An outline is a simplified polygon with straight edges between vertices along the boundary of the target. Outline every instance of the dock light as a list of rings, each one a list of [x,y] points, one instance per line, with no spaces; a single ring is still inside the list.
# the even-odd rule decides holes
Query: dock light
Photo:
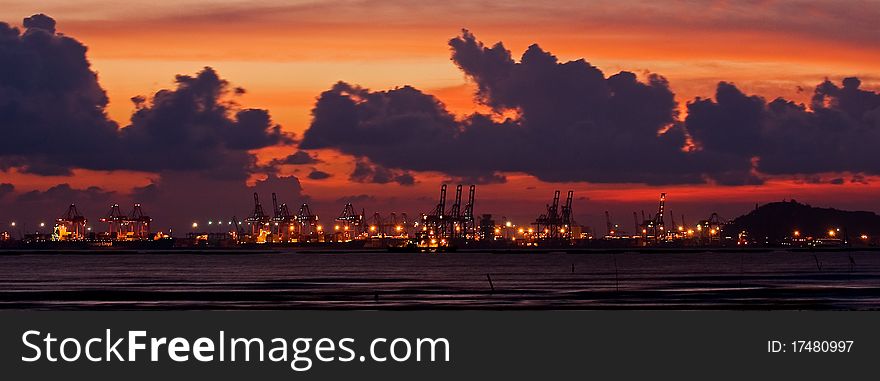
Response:
[[[829,230],[828,233],[829,237],[834,237],[836,235],[836,231],[832,229],[833,230]]]
[[[643,234],[646,234],[647,232],[646,228],[645,230],[644,228],[642,231]]]
[[[345,226],[344,229],[346,231],[350,230],[349,229],[349,226]]]
[[[320,225],[319,225],[316,227],[317,231],[322,231],[323,229],[324,228]]]
[[[534,230],[533,228],[529,228],[528,231],[529,234],[531,234],[535,231]]]
[[[712,228],[714,229],[710,229],[710,234],[713,235],[716,233],[716,229]]]
[[[495,234],[500,234],[501,230],[500,228],[495,228],[494,231]]]
[[[518,231],[519,234],[523,234],[524,233],[524,229],[523,228],[519,228]]]
[[[859,237],[863,240],[867,240],[869,237],[865,234],[863,234]]]
[[[683,226],[679,226],[678,229],[679,232],[684,231],[684,227]]]
[[[796,229],[793,233],[793,234],[795,237],[799,237],[800,236],[800,232],[797,230]]]
[[[338,231],[339,229],[340,231],[340,227],[339,225],[335,225],[334,228],[334,230]]]
[[[690,229],[687,231],[688,235],[692,235],[694,234],[694,230],[692,229]]]
[[[374,231],[376,230],[376,226],[370,226],[370,231]]]
[[[563,233],[563,235],[566,231],[566,229],[560,229],[560,233]]]
[[[507,221],[505,224],[505,226],[509,228],[510,227],[512,227],[512,223],[511,221]]]
[[[403,227],[399,225],[395,227],[395,229],[397,232],[401,232],[403,228],[401,228]]]

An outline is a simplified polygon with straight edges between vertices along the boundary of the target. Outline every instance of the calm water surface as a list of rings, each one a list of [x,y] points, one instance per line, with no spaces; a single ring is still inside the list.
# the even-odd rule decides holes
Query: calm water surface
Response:
[[[506,254],[472,253],[416,254],[402,253],[281,253],[234,255],[186,254],[42,254],[0,255],[0,308],[33,309],[296,309],[300,308],[417,309],[828,309],[880,309],[880,252],[791,253],[787,252],[744,253]]]

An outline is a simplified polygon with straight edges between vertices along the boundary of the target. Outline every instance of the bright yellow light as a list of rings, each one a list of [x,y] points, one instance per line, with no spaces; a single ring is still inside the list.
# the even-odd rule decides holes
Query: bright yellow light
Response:
[[[702,229],[701,225],[698,225],[697,227],[697,231],[702,231]]]
[[[505,224],[506,227],[512,227],[512,223],[511,221],[507,221]]]
[[[524,229],[523,228],[519,228],[518,231],[519,234],[523,234],[524,233]]]
[[[836,231],[832,229],[828,231],[828,235],[831,237],[834,237],[836,235]]]
[[[533,232],[534,234],[534,230],[533,228],[529,228],[528,231],[528,233],[532,234]]]
[[[646,231],[648,230],[644,229],[643,228],[642,233],[646,233],[645,234],[648,232]]]
[[[684,227],[683,226],[679,226],[678,229],[680,231],[684,231]]]
[[[397,232],[401,232],[403,228],[401,227],[403,226],[399,226],[399,225],[395,227],[395,229]]]
[[[495,234],[500,234],[501,229],[499,228],[495,228],[494,231]]]
[[[376,230],[376,226],[370,226],[370,231],[374,231]]]
[[[323,229],[324,228],[320,225],[319,225],[316,227],[317,231],[322,231]]]
[[[198,227],[198,223],[194,222],[193,221],[192,226],[193,228],[197,228]]]
[[[863,240],[867,240],[868,238],[868,236],[864,234],[863,234],[859,237]]]
[[[694,234],[694,230],[690,229],[687,231],[688,235],[692,235]]]
[[[566,229],[560,229],[560,233],[563,233],[563,235],[566,231]]]
[[[793,234],[795,237],[799,237],[800,236],[800,232],[797,230],[796,229],[793,233]]]
[[[345,226],[344,229],[346,231],[350,230],[349,229],[349,226]]]
[[[710,230],[710,234],[714,235],[716,232],[716,228],[715,230],[714,228]]]
[[[340,228],[340,226],[339,225],[335,225],[334,228],[334,230],[338,231]]]

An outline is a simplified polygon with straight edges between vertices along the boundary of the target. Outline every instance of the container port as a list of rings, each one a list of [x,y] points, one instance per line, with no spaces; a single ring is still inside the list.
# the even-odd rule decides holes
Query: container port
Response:
[[[118,203],[110,205],[108,211],[92,223],[72,204],[54,220],[54,227],[43,223],[30,229],[12,220],[0,233],[0,247],[8,249],[179,248],[205,248],[250,249],[296,247],[348,250],[353,249],[436,252],[472,249],[544,249],[741,248],[780,247],[798,249],[820,248],[875,247],[880,233],[880,216],[869,212],[850,212],[812,207],[792,201],[767,204],[744,216],[729,221],[715,213],[689,224],[683,214],[678,219],[667,210],[667,193],[658,194],[656,213],[634,212],[631,232],[608,211],[604,211],[605,231],[579,224],[574,218],[574,191],[555,191],[546,207],[532,221],[515,221],[505,218],[497,219],[491,213],[475,214],[476,186],[455,185],[454,194],[447,199],[448,184],[441,184],[436,206],[414,216],[404,212],[368,212],[347,202],[336,217],[324,220],[312,211],[307,202],[294,209],[271,193],[271,206],[264,206],[258,193],[253,193],[253,206],[246,218],[240,219],[235,215],[204,222],[192,222],[191,230],[183,234],[153,229],[153,220],[139,203],[134,203],[126,214]]]

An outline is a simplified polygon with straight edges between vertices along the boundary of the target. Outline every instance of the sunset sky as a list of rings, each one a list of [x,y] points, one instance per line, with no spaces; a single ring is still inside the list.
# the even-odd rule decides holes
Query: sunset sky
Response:
[[[31,29],[48,29],[42,21],[28,28],[23,19],[41,12],[55,20],[55,31],[87,47],[86,59],[108,99],[102,115],[87,117],[111,125],[94,129],[100,138],[73,131],[66,142],[77,147],[57,148],[51,140],[29,151],[19,136],[35,122],[17,115],[60,112],[59,97],[83,98],[84,86],[52,98],[37,93],[51,87],[17,83],[22,75],[62,82],[50,64],[13,66],[14,48],[0,50],[0,140],[0,216],[0,220],[52,220],[72,202],[84,205],[86,216],[95,221],[110,202],[142,201],[160,225],[183,227],[191,221],[247,215],[253,190],[276,190],[291,205],[308,200],[325,220],[334,218],[348,199],[367,211],[420,213],[432,210],[441,182],[479,181],[476,212],[516,218],[523,223],[540,213],[555,189],[576,190],[575,218],[602,231],[605,209],[623,226],[630,227],[632,211],[655,211],[658,192],[666,192],[671,213],[695,221],[715,211],[730,219],[750,210],[755,204],[792,198],[819,206],[880,211],[880,156],[873,154],[880,141],[880,47],[880,4],[876,1],[504,1],[236,1],[155,0],[149,2],[5,0],[0,8],[0,20],[19,30],[23,44]],[[217,150],[174,156],[177,151],[152,148],[161,136],[173,136],[176,107],[160,108],[156,92],[180,90],[176,75],[190,76],[192,88],[229,81],[219,102],[229,108],[229,129],[255,128],[260,139],[227,134]],[[514,67],[509,78],[495,78],[505,65],[492,47],[499,41],[517,63],[526,51],[555,55],[559,63]],[[61,114],[33,133],[81,128]],[[344,99],[357,103],[356,126],[345,126]],[[622,71],[635,73],[635,81],[623,78],[594,80],[598,69],[606,79]],[[824,106],[812,103],[818,85],[826,81]],[[664,102],[665,81],[652,82],[655,74],[664,77],[675,103]],[[805,106],[788,108],[768,103],[779,97]],[[578,99],[593,93],[595,83],[609,100]],[[258,108],[248,119],[235,119],[235,111]],[[195,117],[198,132],[216,119]],[[733,84],[724,100],[719,82]],[[420,124],[412,133],[400,131],[409,123]],[[559,65],[583,58],[589,65]],[[218,166],[200,162],[216,156]],[[26,101],[8,101],[22,92]],[[341,80],[353,88],[333,87]],[[135,152],[141,160],[121,157]]]

